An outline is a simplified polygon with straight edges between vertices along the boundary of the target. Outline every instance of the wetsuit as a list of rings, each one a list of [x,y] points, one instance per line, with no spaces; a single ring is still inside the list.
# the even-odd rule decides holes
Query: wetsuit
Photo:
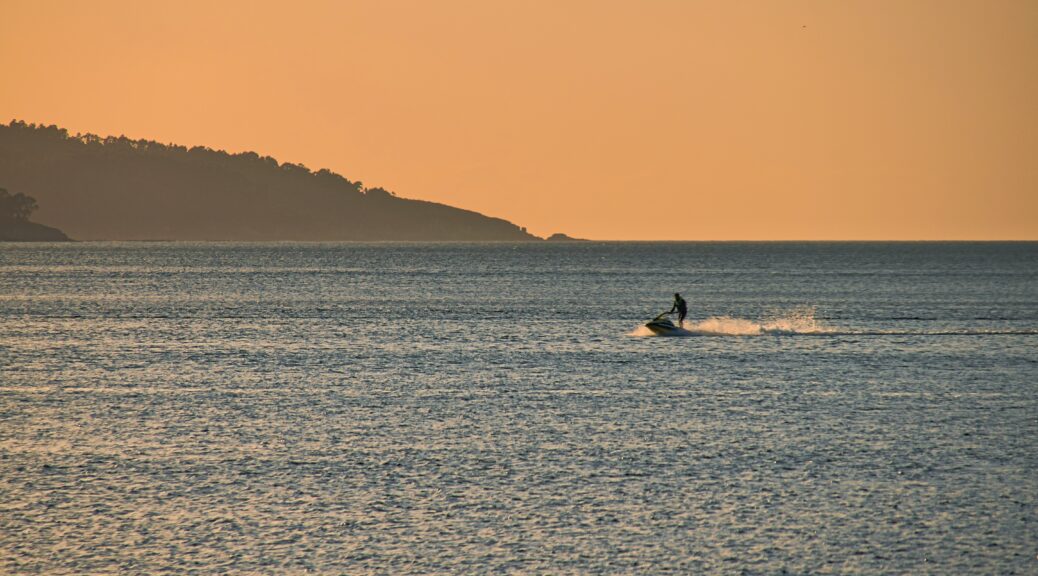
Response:
[[[678,326],[681,326],[687,314],[687,305],[685,300],[679,296],[675,294],[675,301],[671,311],[672,312],[676,310],[678,312],[679,316]]]

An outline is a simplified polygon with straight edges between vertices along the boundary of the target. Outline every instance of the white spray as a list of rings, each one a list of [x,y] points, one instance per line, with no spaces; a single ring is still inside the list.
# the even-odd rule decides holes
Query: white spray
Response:
[[[828,334],[836,331],[815,318],[815,307],[805,306],[778,313],[759,321],[725,316],[711,317],[701,321],[691,321],[686,319],[681,326],[686,333],[680,335],[691,336],[695,335],[708,336],[756,336],[772,334]],[[654,336],[653,332],[644,326],[640,326],[629,334],[635,336]]]

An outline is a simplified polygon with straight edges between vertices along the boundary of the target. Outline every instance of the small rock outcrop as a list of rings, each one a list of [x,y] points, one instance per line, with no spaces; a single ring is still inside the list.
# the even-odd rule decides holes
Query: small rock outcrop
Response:
[[[70,239],[59,229],[26,220],[16,220],[8,219],[6,220],[0,220],[0,241],[24,241],[28,242],[47,241],[70,241]]]
[[[546,238],[546,241],[557,242],[581,242],[588,241],[585,239],[573,238],[563,233],[556,233]]]
[[[38,207],[35,198],[21,193],[10,194],[5,188],[0,188],[0,241],[69,241],[68,237],[60,230],[37,223],[29,221],[29,217]]]

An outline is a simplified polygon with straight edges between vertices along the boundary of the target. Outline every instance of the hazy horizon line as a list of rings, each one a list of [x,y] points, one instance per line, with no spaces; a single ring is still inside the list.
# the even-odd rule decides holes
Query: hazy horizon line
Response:
[[[1038,238],[1032,239],[580,239],[552,241],[542,238],[538,240],[203,240],[164,240],[160,239],[122,240],[86,240],[48,241],[4,241],[0,240],[0,244],[151,244],[252,244],[256,245],[269,244],[498,244],[537,245],[541,244],[562,245],[579,245],[589,243],[642,243],[647,244],[678,243],[730,243],[734,244],[771,243],[838,243],[879,244],[988,243],[1038,243]]]

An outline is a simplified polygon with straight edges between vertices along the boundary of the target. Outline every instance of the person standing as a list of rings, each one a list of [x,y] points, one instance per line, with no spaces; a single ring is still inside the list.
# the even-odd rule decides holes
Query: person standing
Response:
[[[679,316],[678,327],[683,327],[683,322],[687,314],[687,303],[681,296],[679,293],[674,293],[674,303],[669,313],[678,312]]]

